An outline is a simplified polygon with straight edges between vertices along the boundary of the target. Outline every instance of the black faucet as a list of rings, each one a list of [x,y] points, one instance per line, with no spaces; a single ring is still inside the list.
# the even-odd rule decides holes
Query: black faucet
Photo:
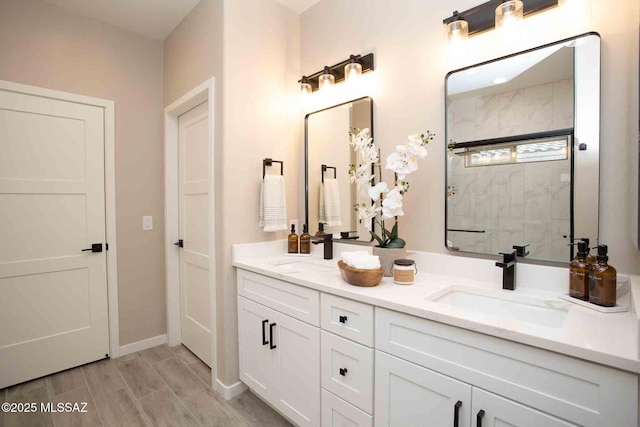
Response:
[[[503,257],[503,262],[496,262],[495,265],[503,269],[503,289],[508,290],[515,290],[516,284],[516,263],[517,257],[525,257],[530,253],[526,250],[527,244],[522,245],[513,245],[513,251],[508,253],[500,253]]]
[[[333,234],[326,234],[319,238],[312,238],[312,243],[317,244],[324,243],[324,259],[329,260],[333,259]]]

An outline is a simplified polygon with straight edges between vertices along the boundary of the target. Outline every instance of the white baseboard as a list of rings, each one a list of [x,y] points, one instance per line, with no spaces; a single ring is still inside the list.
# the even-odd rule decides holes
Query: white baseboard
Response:
[[[248,388],[245,384],[240,381],[235,383],[230,386],[223,384],[220,380],[216,380],[216,389],[219,394],[222,395],[225,400],[230,400],[248,390]]]
[[[161,345],[167,343],[167,335],[165,334],[154,337],[140,341],[121,346],[119,350],[119,357]]]

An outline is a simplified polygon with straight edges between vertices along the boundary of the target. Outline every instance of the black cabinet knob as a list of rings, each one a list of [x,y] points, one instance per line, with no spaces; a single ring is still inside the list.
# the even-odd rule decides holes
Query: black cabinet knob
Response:
[[[340,368],[339,371],[340,375],[342,376],[346,376],[347,372],[348,374],[348,369],[344,368]]]
[[[347,316],[339,316],[339,322],[345,324],[347,321],[348,320]]]

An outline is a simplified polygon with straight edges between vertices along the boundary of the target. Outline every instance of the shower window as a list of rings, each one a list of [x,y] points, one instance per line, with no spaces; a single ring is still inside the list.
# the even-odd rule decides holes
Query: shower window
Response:
[[[465,167],[474,167],[498,165],[524,163],[561,160],[567,160],[570,144],[570,135],[563,135],[563,136],[504,143],[473,147],[456,153],[465,157]]]

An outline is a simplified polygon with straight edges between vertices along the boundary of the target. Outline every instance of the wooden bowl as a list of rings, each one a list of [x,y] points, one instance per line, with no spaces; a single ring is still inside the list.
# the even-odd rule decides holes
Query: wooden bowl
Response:
[[[355,286],[366,287],[372,287],[379,284],[384,274],[384,269],[381,268],[376,270],[359,269],[350,267],[347,264],[340,260],[338,263],[342,278],[348,283]]]

